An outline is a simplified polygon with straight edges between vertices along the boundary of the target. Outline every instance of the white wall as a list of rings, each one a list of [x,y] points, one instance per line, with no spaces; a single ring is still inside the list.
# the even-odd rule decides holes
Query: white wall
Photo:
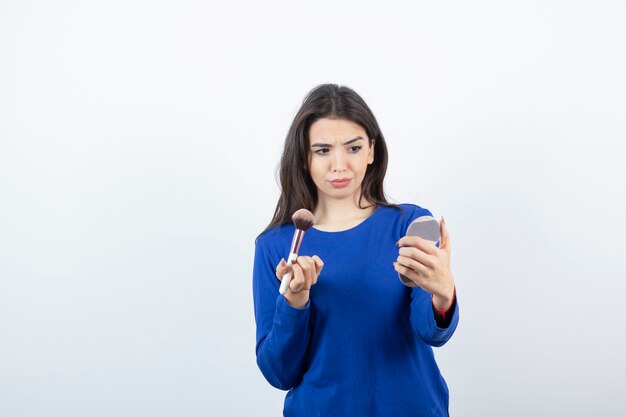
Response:
[[[452,241],[452,261],[461,307],[461,323],[452,341],[436,353],[450,389],[452,416],[618,416],[626,407],[622,377],[626,374],[624,324],[626,206],[623,159],[626,134],[626,4],[622,1],[459,1],[402,3],[254,2],[215,6],[206,1],[117,1],[97,2],[0,0],[0,416],[275,416],[281,413],[284,394],[268,385],[255,365],[251,279],[254,237],[269,223],[279,193],[274,174],[286,131],[304,95],[318,83],[344,83],[360,93],[373,110],[387,139],[391,158],[385,187],[393,201],[417,203],[446,218]]]

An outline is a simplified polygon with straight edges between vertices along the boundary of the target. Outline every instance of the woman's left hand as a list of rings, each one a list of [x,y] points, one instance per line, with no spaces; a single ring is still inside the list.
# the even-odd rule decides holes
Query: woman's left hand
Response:
[[[447,310],[451,305],[454,299],[454,280],[450,266],[450,240],[448,231],[445,225],[445,221],[442,216],[440,223],[440,246],[436,247],[433,242],[416,236],[403,236],[396,245],[400,247],[397,262],[393,262],[396,271],[410,279],[418,286],[433,295],[433,302],[438,309]]]

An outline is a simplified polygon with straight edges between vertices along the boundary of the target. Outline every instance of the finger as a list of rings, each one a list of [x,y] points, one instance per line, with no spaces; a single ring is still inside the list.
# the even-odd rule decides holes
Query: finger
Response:
[[[308,277],[309,282],[313,281],[313,280],[317,275],[317,269],[315,266],[315,262],[312,257],[308,256],[307,255],[306,260],[309,264],[309,266],[308,264],[309,270],[307,271],[308,275],[307,279]]]
[[[401,247],[404,246],[408,246],[415,247],[429,254],[435,254],[438,249],[435,245],[436,242],[430,241],[417,236],[404,236],[397,242],[397,246]]]
[[[305,261],[305,265],[309,268],[311,268],[311,266],[314,266],[314,262],[312,258],[313,257],[307,256],[303,256],[298,259]]]
[[[399,254],[406,257],[411,258],[424,265],[432,269],[435,265],[435,260],[433,259],[433,255],[430,255],[414,247],[401,247],[399,250]]]
[[[283,257],[276,268],[276,276],[281,282],[283,277],[287,271],[287,264]]]
[[[416,272],[409,268],[397,262],[394,262],[393,264],[396,271],[401,274],[408,278],[412,281],[417,285],[421,287],[423,283],[423,278],[416,273]]]
[[[306,271],[306,275],[305,277],[307,285],[309,288],[316,282],[317,278],[317,270],[315,262],[312,257],[308,256],[304,257],[308,263],[308,268],[310,268]]]
[[[304,281],[304,276],[302,268],[297,262],[292,265],[293,271],[293,276],[289,286],[291,291],[295,293],[301,291],[304,287],[305,282]]]
[[[448,251],[449,253],[451,250],[450,239],[448,230],[445,224],[445,220],[442,215],[440,224],[440,228],[441,240],[440,249],[443,249]]]
[[[323,268],[324,264],[322,260],[316,255],[315,255],[311,258],[314,260],[316,268],[316,272],[318,276],[321,272]]]
[[[307,268],[305,271],[305,282],[307,283],[307,287],[310,288],[316,281],[317,275],[316,266],[315,262],[313,258],[309,256],[304,257],[307,263]]]
[[[302,268],[305,281],[310,277],[312,272],[314,269],[311,258],[307,256],[298,256],[297,261],[298,265]]]
[[[423,277],[427,277],[429,274],[429,268],[411,258],[403,256],[398,256],[396,262],[403,266],[412,270],[417,274]]]

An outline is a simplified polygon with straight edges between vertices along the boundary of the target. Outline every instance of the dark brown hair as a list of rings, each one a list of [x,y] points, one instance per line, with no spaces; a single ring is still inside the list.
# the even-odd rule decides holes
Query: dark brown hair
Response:
[[[351,88],[334,84],[324,84],[316,87],[307,94],[290,127],[286,137],[279,168],[281,192],[272,220],[262,233],[273,227],[292,222],[291,216],[297,209],[304,208],[312,212],[316,207],[318,198],[316,186],[311,177],[308,169],[309,145],[309,128],[316,120],[323,118],[346,119],[358,124],[366,131],[371,146],[374,139],[374,162],[368,165],[361,187],[361,194],[359,200],[359,208],[363,198],[371,203],[400,209],[400,207],[387,201],[383,189],[383,183],[387,167],[388,157],[385,140],[373,113],[363,99]]]

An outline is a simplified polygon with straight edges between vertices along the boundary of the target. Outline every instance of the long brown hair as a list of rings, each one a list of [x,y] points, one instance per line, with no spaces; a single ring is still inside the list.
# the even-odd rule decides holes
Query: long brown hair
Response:
[[[401,209],[400,207],[387,201],[383,189],[383,182],[387,168],[388,156],[385,140],[373,113],[363,99],[351,88],[334,84],[323,84],[316,87],[307,94],[288,131],[279,167],[281,192],[272,220],[262,233],[273,227],[292,222],[291,216],[298,209],[305,208],[313,212],[317,205],[317,188],[310,175],[308,167],[309,145],[309,127],[320,118],[346,119],[356,123],[363,127],[369,139],[369,146],[375,141],[373,164],[368,164],[361,188],[361,192],[358,204],[360,209],[363,198],[371,203]]]

